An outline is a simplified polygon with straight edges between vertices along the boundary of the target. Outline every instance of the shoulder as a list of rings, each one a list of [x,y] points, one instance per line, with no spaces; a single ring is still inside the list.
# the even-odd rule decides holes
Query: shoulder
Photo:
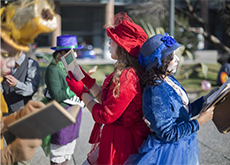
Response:
[[[46,73],[47,72],[54,67],[53,66],[52,64],[49,64],[46,69]]]
[[[167,77],[170,79],[175,83],[175,82],[179,83],[176,78],[172,75]]]
[[[229,63],[225,63],[223,66],[223,70],[227,72],[227,74],[230,74],[230,64]]]
[[[39,65],[37,61],[32,58],[28,57],[28,60],[29,66],[34,66],[39,67]]]
[[[169,101],[169,99],[171,95],[170,93],[172,93],[172,89],[170,87],[167,83],[163,81],[161,84],[150,86],[145,87],[143,93],[143,98],[148,100],[148,99],[153,100],[153,99],[156,100],[160,100],[165,99]]]
[[[222,66],[226,67],[230,67],[230,63],[224,63]]]
[[[164,82],[161,83],[161,84],[150,86],[145,87],[144,89],[144,93],[146,94],[157,95],[161,95],[162,93],[162,95],[166,93],[167,93],[167,84]]]
[[[58,73],[58,69],[57,68],[54,64],[50,64],[46,69],[46,74],[50,74],[51,77],[53,74],[57,74]]]
[[[58,67],[52,63],[50,63],[47,68],[47,70],[50,69],[56,69]]]
[[[137,81],[139,80],[139,78],[137,75],[137,71],[136,73],[135,69],[130,67],[131,68],[127,68],[123,70],[121,76],[120,75],[120,80]]]
[[[177,85],[186,92],[186,90],[184,88],[175,77],[171,75],[172,76],[168,76],[169,78],[170,79]]]
[[[160,84],[155,86],[148,86],[144,88],[143,97],[142,96],[143,106],[143,110],[144,114],[147,118],[148,119],[152,113],[152,112],[162,114],[162,111],[170,109],[170,108],[172,104],[169,91],[167,90],[167,86],[165,87],[166,82],[164,82]]]

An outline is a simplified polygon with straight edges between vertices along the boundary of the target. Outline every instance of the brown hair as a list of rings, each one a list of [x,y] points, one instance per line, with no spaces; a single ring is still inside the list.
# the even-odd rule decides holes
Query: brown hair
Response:
[[[162,60],[162,64],[158,69],[158,65],[155,66],[143,74],[142,79],[143,80],[142,84],[142,88],[146,87],[147,86],[157,85],[163,82],[163,76],[169,75],[172,74],[168,72],[167,69],[169,64],[173,59],[174,55],[172,54],[171,54],[166,57],[166,58]]]
[[[115,62],[114,75],[112,81],[116,84],[113,90],[113,95],[114,97],[118,97],[119,96],[119,92],[120,82],[119,78],[121,75],[123,70],[130,67],[134,69],[136,72],[136,73],[140,81],[140,74],[141,76],[144,72],[144,71],[142,67],[138,62],[138,59],[128,54],[128,52],[124,49],[119,46],[118,45],[116,52],[117,56],[118,54],[118,59],[116,63]]]

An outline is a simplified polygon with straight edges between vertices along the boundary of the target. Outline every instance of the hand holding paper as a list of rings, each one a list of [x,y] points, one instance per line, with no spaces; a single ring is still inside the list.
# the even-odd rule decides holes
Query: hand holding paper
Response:
[[[209,96],[208,97],[201,111],[201,115],[204,112],[209,111],[210,107],[216,106],[215,107],[213,118],[213,121],[219,131],[219,132],[227,134],[230,130],[230,108],[229,110],[230,104],[230,77],[224,84],[219,87],[219,89]]]
[[[69,71],[68,73],[70,77],[66,76],[66,80],[68,84],[69,88],[70,86],[71,91],[73,91],[80,99],[81,101],[81,97],[83,93],[89,93],[89,92],[84,86],[84,85],[80,79],[80,81],[76,81],[76,80],[73,74]]]
[[[28,115],[29,114],[37,111],[45,107],[45,104],[41,103],[43,102],[39,102],[31,100],[21,109],[21,110],[14,113],[15,117],[16,121],[17,120],[23,117]]]
[[[82,79],[83,77],[84,79],[84,75],[81,70],[78,64],[75,56],[74,53],[73,49],[72,49],[69,51],[62,57],[61,58],[62,61],[64,66],[67,73],[67,75],[70,70],[73,74],[76,80],[78,80],[78,81]],[[69,74],[68,76],[70,76]]]
[[[199,118],[198,116],[197,120],[199,124],[199,126],[200,126],[207,122],[213,118],[214,111],[214,107],[213,107],[209,108],[209,109],[205,111],[200,113]]]
[[[95,66],[88,71],[88,75],[90,76],[94,73],[95,73],[98,67],[99,66]]]

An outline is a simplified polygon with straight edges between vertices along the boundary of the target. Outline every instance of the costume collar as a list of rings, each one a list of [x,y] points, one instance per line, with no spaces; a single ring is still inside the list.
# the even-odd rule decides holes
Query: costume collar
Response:
[[[20,58],[16,61],[16,64],[20,66],[22,64],[26,57],[27,56],[23,53],[21,56],[22,57],[18,57]]]

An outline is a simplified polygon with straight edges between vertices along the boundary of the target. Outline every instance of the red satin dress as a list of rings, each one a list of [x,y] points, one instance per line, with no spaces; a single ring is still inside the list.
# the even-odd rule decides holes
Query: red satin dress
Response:
[[[97,164],[124,164],[128,157],[132,154],[138,153],[138,149],[146,138],[150,131],[150,130],[147,126],[143,120],[142,105],[142,94],[141,90],[138,76],[133,68],[128,68],[123,71],[119,79],[120,81],[120,88],[119,97],[115,98],[113,95],[113,90],[115,85],[112,81],[113,73],[106,78],[103,84],[102,89],[102,104],[95,104],[92,110],[92,116],[96,123],[95,123],[89,142],[92,143],[100,142],[99,147],[99,156],[97,160]],[[103,123],[104,125],[101,133],[101,137],[99,138],[100,127]]]

